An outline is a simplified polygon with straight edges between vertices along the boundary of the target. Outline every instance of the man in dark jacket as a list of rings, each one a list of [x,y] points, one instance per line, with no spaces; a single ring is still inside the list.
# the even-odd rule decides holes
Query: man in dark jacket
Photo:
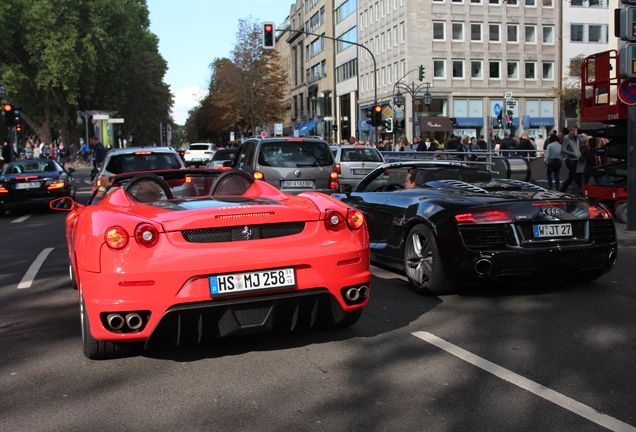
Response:
[[[93,155],[94,169],[99,169],[102,165],[106,156],[106,152],[104,147],[97,136],[92,136],[93,151]]]
[[[507,133],[505,133],[505,136],[501,143],[500,148],[502,157],[503,156],[512,156],[516,155],[516,151],[510,151],[516,149],[516,143],[514,139]]]
[[[529,139],[528,133],[524,131],[521,138],[520,137],[520,142],[517,148],[521,150],[536,150],[535,146],[532,143]],[[524,152],[520,152],[521,157],[522,156],[529,157],[534,156],[536,155],[536,151],[534,152],[530,151]]]

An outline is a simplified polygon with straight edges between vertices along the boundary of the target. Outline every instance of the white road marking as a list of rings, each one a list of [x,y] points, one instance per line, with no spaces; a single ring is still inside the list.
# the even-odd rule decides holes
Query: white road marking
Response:
[[[45,248],[39,255],[29,268],[17,288],[19,289],[30,288],[41,266],[47,257],[54,248]]]
[[[22,216],[10,222],[13,223],[19,223],[23,222],[29,218],[33,214],[29,214]]]
[[[471,353],[432,334],[424,331],[420,331],[411,334],[457,357],[482,369],[500,378],[526,390],[553,403],[612,431],[623,432],[635,432],[636,428],[607,415],[601,413],[590,407],[537,383]]]

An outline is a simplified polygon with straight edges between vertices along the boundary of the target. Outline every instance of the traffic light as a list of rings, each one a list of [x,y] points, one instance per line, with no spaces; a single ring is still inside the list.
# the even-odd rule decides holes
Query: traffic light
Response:
[[[7,126],[13,126],[14,115],[13,114],[14,108],[12,104],[4,104],[2,108],[3,115],[4,117],[4,121]]]
[[[392,133],[393,131],[394,122],[393,118],[387,118],[384,123],[385,123],[385,128],[387,133]]]
[[[513,123],[513,111],[511,110],[507,110],[508,118],[508,122],[507,124],[508,128],[512,127]]]
[[[382,117],[382,106],[380,105],[375,105],[373,108],[373,121],[372,125],[376,127],[380,126],[383,124]]]
[[[493,126],[498,129],[502,129],[503,127],[503,110],[497,115],[496,120],[496,124]]]
[[[624,8],[615,10],[615,35],[624,41],[628,41],[636,42],[636,7],[626,7]],[[623,78],[632,78],[636,77],[636,44],[629,43],[622,45],[619,49],[619,75]],[[635,5],[636,1],[632,0],[622,0],[623,4]]]
[[[262,47],[265,49],[275,49],[275,37],[274,33],[275,29],[274,28],[275,26],[273,22],[263,22],[262,25]]]
[[[425,77],[425,67],[422,65],[420,65],[419,68],[419,81],[423,81],[423,80]]]
[[[400,131],[404,131],[405,129],[405,122],[404,118],[396,120],[395,121],[395,125],[394,129]]]
[[[11,116],[12,118],[12,122],[18,132],[22,131],[21,124],[22,122],[20,112],[20,108],[14,106],[13,109]]]

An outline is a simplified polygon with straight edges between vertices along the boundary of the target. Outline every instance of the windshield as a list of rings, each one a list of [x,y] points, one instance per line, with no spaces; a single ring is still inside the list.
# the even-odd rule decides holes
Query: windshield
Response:
[[[212,159],[213,161],[228,160],[233,160],[235,157],[238,150],[239,149],[234,149],[230,150],[218,150],[214,155]]]
[[[268,142],[262,144],[259,153],[258,164],[265,166],[294,168],[295,167],[313,167],[333,165],[333,157],[330,149],[326,144],[318,142],[289,141],[285,142]]]
[[[18,174],[31,173],[52,172],[56,172],[62,169],[57,163],[53,161],[41,161],[37,162],[19,163],[9,165],[6,170],[6,174]]]
[[[372,148],[343,148],[341,156],[341,162],[353,161],[360,162],[362,161],[367,162],[383,162],[381,155],[376,149]]]
[[[207,144],[191,144],[188,150],[192,151],[193,150],[199,150],[206,151],[211,149],[211,146]]]
[[[424,166],[409,166],[401,165],[398,167],[392,167],[388,169],[378,170],[375,171],[363,179],[357,187],[358,191],[379,191],[382,187],[392,183],[402,185],[405,183],[408,174],[410,173],[417,187],[426,187],[426,184],[430,182],[448,180],[457,180],[469,183],[482,182],[489,182],[491,179],[491,174],[487,171],[464,167],[446,167]]]

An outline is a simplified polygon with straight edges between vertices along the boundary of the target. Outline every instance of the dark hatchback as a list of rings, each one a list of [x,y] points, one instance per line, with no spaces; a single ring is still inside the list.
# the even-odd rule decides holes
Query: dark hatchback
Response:
[[[354,187],[351,193],[332,195],[360,211],[366,216],[370,236],[372,260],[405,272],[413,289],[422,294],[448,294],[463,286],[476,286],[496,281],[518,284],[531,284],[543,279],[553,282],[564,281],[588,282],[613,269],[617,254],[616,232],[611,213],[601,203],[564,193],[549,191],[531,183],[510,179],[493,179],[489,171],[470,167],[460,162],[431,162],[393,163],[377,168]],[[409,172],[415,181],[415,187],[406,188],[405,181]]]
[[[48,207],[51,201],[61,197],[70,197],[75,198],[76,192],[75,178],[71,175],[75,170],[71,166],[66,170],[54,160],[22,160],[7,164],[0,175],[0,211],[11,211],[19,208],[34,207]]]

